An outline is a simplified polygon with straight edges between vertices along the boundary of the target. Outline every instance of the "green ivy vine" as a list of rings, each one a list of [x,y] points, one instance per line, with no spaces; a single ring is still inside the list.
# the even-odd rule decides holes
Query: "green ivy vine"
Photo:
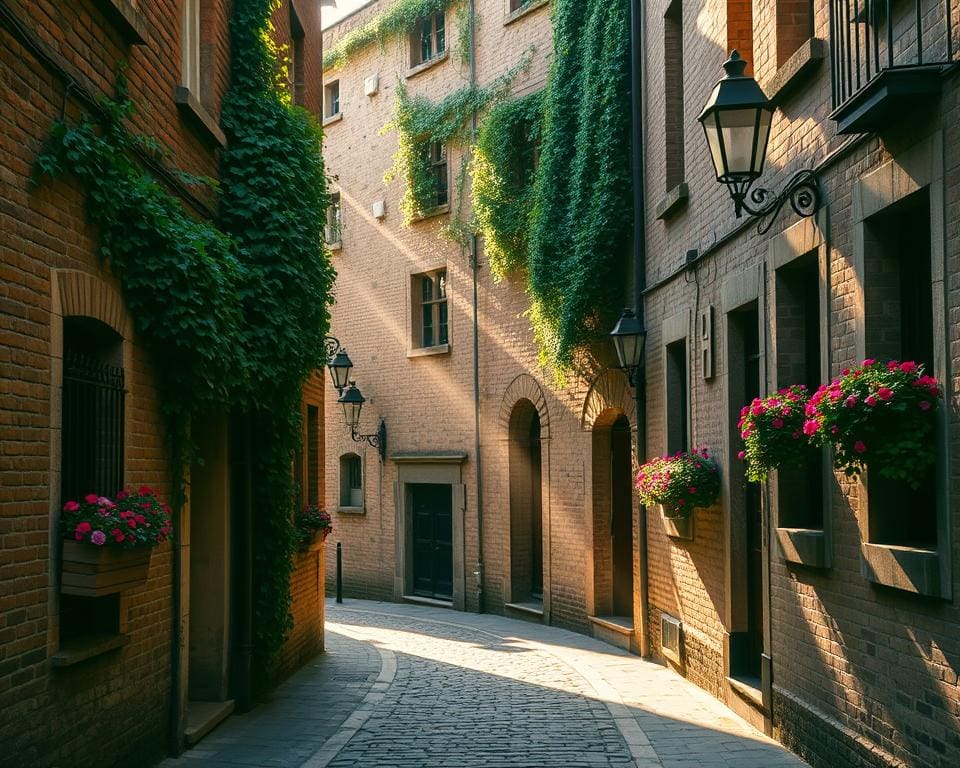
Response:
[[[480,126],[471,164],[472,192],[476,233],[484,237],[484,247],[494,279],[501,280],[511,273],[525,270],[527,263],[530,216],[534,203],[535,181],[532,152],[535,145],[539,143],[542,126],[544,93],[539,91],[526,96],[501,102],[492,107]]]
[[[544,123],[529,237],[528,290],[532,298],[531,318],[543,361],[561,371],[571,365],[574,351],[606,331],[615,323],[613,313],[622,306],[625,281],[619,271],[628,251],[633,226],[629,152],[630,100],[629,57],[629,9],[627,0],[553,0],[554,53],[544,99]]]
[[[97,120],[85,116],[79,123],[58,122],[37,162],[39,171],[55,176],[70,172],[86,190],[86,213],[99,232],[99,256],[120,280],[140,338],[152,354],[171,450],[177,491],[182,487],[183,470],[194,456],[189,434],[191,416],[211,412],[247,414],[251,428],[254,525],[253,605],[256,673],[259,688],[269,683],[272,661],[291,626],[289,583],[296,541],[293,523],[295,488],[290,465],[301,440],[300,405],[305,378],[324,364],[322,340],[328,328],[334,272],[321,237],[327,198],[320,129],[310,113],[292,105],[271,33],[270,19],[281,0],[235,0],[231,20],[231,84],[223,105],[222,124],[229,141],[220,165],[220,226],[192,218],[177,199],[129,158],[135,145],[163,155],[156,141],[129,133],[124,124],[134,111],[122,72],[115,100],[104,100]]]
[[[383,11],[346,35],[335,45],[323,54],[323,70],[344,65],[353,55],[375,43],[384,46],[389,40],[409,33],[420,19],[445,10],[463,0],[397,0]]]
[[[530,66],[531,52],[526,52],[518,64],[484,87],[469,85],[450,94],[438,103],[434,103],[424,96],[411,96],[402,81],[398,83],[394,115],[381,133],[397,130],[399,141],[392,168],[385,174],[385,181],[389,182],[398,177],[406,182],[401,204],[404,225],[408,225],[429,212],[437,194],[436,179],[431,173],[430,144],[438,142],[448,145],[469,143],[469,119],[474,112],[481,112],[491,104],[506,97],[515,78]],[[466,177],[465,167],[458,176],[457,187],[462,186]]]

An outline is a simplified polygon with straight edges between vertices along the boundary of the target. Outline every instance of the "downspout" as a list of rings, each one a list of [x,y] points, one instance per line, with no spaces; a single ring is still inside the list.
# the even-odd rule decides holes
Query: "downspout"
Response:
[[[643,294],[645,286],[645,214],[643,140],[643,119],[645,112],[645,101],[642,88],[643,78],[643,0],[631,0],[630,26],[631,48],[631,168],[633,192],[633,303],[636,315],[643,327],[644,321]],[[647,531],[647,509],[641,505],[639,512],[639,539],[638,544],[640,615],[640,629],[639,648],[641,657],[650,656],[648,603],[649,597]],[[642,364],[637,372],[635,385],[636,407],[637,461],[641,464],[646,460],[646,428],[645,369]]]
[[[182,561],[183,523],[182,516],[184,503],[182,489],[175,486],[182,485],[182,466],[179,471],[174,470],[171,497],[176,500],[171,509],[173,540],[171,548],[173,564],[172,584],[171,671],[171,693],[169,735],[168,743],[171,756],[178,757],[183,753],[184,713],[181,701],[183,692],[181,677],[182,667],[183,618],[181,614],[182,606]]]
[[[477,613],[484,612],[485,595],[484,590],[483,526],[483,484],[481,458],[480,419],[479,344],[478,295],[478,239],[476,233],[471,232],[469,246],[472,277],[473,339],[473,373],[475,432],[475,441],[474,448],[475,464],[477,535],[477,561],[474,573],[477,583]],[[475,0],[469,0],[470,43],[469,60],[470,86],[471,90],[476,88],[476,29]],[[476,141],[478,121],[477,111],[473,110],[471,117],[471,153]]]

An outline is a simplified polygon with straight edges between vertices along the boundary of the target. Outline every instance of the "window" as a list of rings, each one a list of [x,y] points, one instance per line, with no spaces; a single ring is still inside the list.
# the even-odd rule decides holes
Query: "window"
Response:
[[[200,16],[200,0],[184,0],[183,7],[182,50],[181,84],[199,99],[201,95],[200,56],[200,29],[201,25]]]
[[[514,182],[519,189],[532,184],[540,161],[541,144],[539,126],[532,121],[524,121],[514,127],[512,139],[517,150],[514,154],[513,160],[514,166],[512,170]]]
[[[363,469],[361,456],[349,452],[340,457],[340,493],[339,506],[349,508],[363,508]]]
[[[682,339],[666,346],[666,384],[667,406],[667,453],[688,450],[688,396],[687,347],[686,340]]]
[[[867,218],[864,237],[864,322],[866,355],[878,359],[914,360],[934,376],[934,334],[931,267],[930,204],[928,190],[924,189]],[[937,549],[937,522],[936,467],[917,490],[876,475],[868,475],[869,542],[873,543]]]
[[[428,155],[428,162],[434,185],[435,194],[431,201],[433,209],[447,204],[449,200],[448,191],[448,174],[447,151],[446,145],[441,142],[430,142],[424,146],[424,150]]]
[[[330,195],[330,200],[326,214],[326,222],[324,230],[324,234],[325,242],[330,246],[337,247],[341,244],[342,232],[342,221],[341,196],[339,192],[335,192]]]
[[[684,128],[683,45],[682,10],[681,0],[672,0],[664,17],[664,85],[666,190],[668,192],[676,187],[684,181]]]
[[[311,405],[307,407],[307,415],[306,424],[307,428],[306,443],[307,463],[306,467],[307,473],[307,503],[311,505],[318,505],[320,501],[319,476],[320,469],[319,456],[320,429],[319,424],[319,407]]]
[[[511,13],[522,9],[525,7],[530,5],[535,0],[510,0],[510,4],[509,8]]]
[[[414,276],[414,286],[418,318],[414,324],[418,331],[417,346],[424,348],[447,345],[449,342],[446,270],[437,271]]]
[[[304,58],[305,36],[304,30],[292,2],[289,5],[291,33],[291,62],[290,71],[292,100],[294,104],[300,106],[305,106],[305,65]]]
[[[776,363],[778,387],[803,383],[811,393],[822,383],[821,364],[821,316],[818,253],[813,251],[776,270]],[[822,451],[811,451],[806,461],[793,466],[780,466],[777,477],[779,527],[795,529],[822,529],[824,525],[823,457]]]
[[[340,114],[340,85],[339,80],[335,80],[325,86],[324,91],[324,117],[329,118]]]
[[[441,56],[445,53],[445,22],[444,13],[440,12],[424,18],[417,22],[411,35],[411,67],[428,62]]]

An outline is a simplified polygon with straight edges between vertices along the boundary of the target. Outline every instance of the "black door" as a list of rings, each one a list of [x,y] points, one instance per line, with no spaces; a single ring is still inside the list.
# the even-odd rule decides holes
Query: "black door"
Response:
[[[531,422],[530,436],[531,502],[531,597],[536,600],[542,600],[543,594],[543,544],[541,482],[542,484],[541,464],[540,421],[536,413]]]
[[[746,483],[745,495],[747,561],[747,646],[744,673],[754,677],[760,677],[761,657],[763,650],[763,525],[761,507],[760,485],[756,483]],[[743,314],[744,372],[744,403],[748,403],[760,395],[760,351],[758,314],[755,309]]]
[[[415,595],[452,601],[452,489],[451,485],[431,484],[412,484],[410,488],[413,526],[413,591]]]
[[[631,436],[629,421],[621,415],[614,424],[611,431],[611,535],[613,582],[612,607],[615,616],[633,617],[633,560]]]

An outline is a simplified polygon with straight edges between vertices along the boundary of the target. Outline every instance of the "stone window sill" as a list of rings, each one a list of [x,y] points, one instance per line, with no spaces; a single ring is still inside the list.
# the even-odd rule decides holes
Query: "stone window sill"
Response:
[[[445,214],[449,213],[450,208],[449,204],[444,204],[430,209],[421,215],[412,219],[411,223],[416,223]]]
[[[180,111],[184,114],[211,139],[222,147],[226,147],[227,138],[214,119],[206,110],[195,95],[186,86],[177,86],[174,95],[174,99]]]
[[[516,9],[507,16],[504,22],[505,27],[532,13],[547,4],[550,0],[533,0],[527,4]]]
[[[670,190],[655,206],[656,219],[667,221],[671,218],[686,206],[689,196],[689,189],[686,182],[682,182]]]
[[[342,249],[342,241],[338,241],[336,242],[327,244],[328,249],[331,251],[338,251]]]
[[[431,346],[429,347],[409,349],[406,354],[407,358],[415,358],[449,354],[451,345],[447,344]]]
[[[826,535],[823,529],[778,528],[774,529],[783,558],[789,563],[823,569],[831,567],[831,558],[826,545]]]
[[[56,668],[64,668],[72,666],[125,646],[129,639],[127,635],[121,634],[112,635],[102,634],[85,635],[60,644],[59,650],[51,658],[51,665]]]
[[[111,21],[120,31],[125,41],[131,45],[142,45],[148,43],[148,28],[146,17],[128,0],[97,0],[97,3]]]
[[[325,127],[338,122],[343,119],[343,113],[342,111],[329,116],[325,117],[322,122],[322,126]]]
[[[336,511],[340,514],[353,515],[365,515],[365,506],[339,506]]]
[[[950,584],[941,578],[942,566],[941,555],[938,551],[908,547],[863,542],[861,546],[862,561],[866,577],[873,583],[924,596],[946,599],[951,599]]]
[[[425,62],[415,65],[408,69],[404,75],[405,79],[409,79],[446,61],[449,57],[449,51],[444,51],[443,53]]]
[[[789,97],[797,87],[803,84],[819,67],[828,54],[826,41],[816,38],[809,38],[777,71],[767,85],[766,90],[775,105],[779,105]]]

